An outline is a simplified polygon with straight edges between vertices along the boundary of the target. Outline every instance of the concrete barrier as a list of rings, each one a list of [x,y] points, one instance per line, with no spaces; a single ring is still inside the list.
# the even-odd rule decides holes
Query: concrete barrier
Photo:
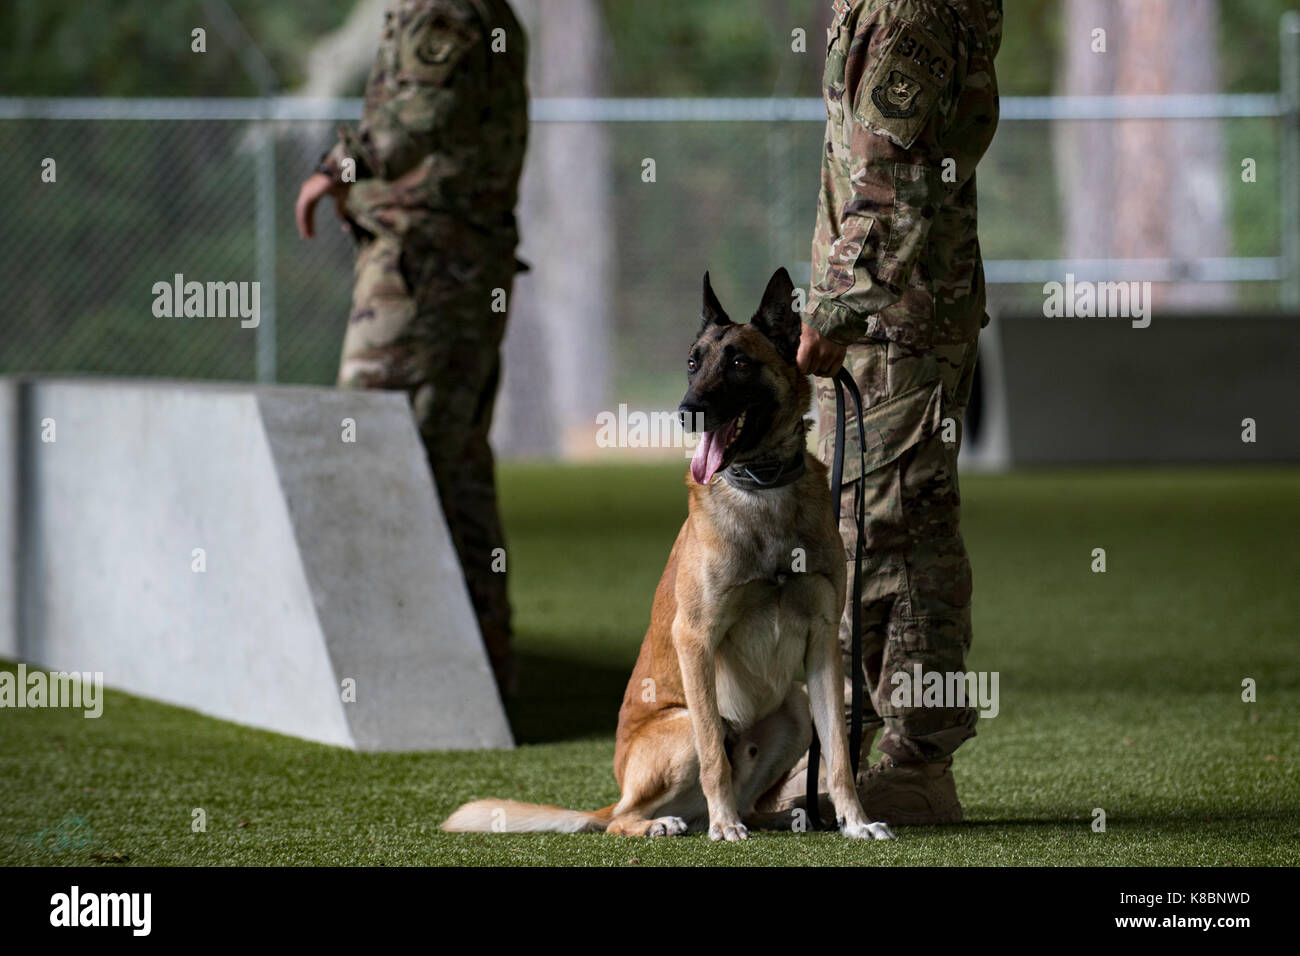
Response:
[[[0,652],[47,668],[102,672],[107,685],[252,726],[360,750],[499,748],[514,745],[406,399],[402,394],[319,389],[85,380],[10,381],[0,393],[0,438],[16,451],[0,480],[6,498],[3,596],[13,602]]]
[[[1004,391],[997,399],[1006,410],[1005,435],[1011,465],[1123,462],[1142,463],[1251,463],[1300,461],[1300,316],[1276,315],[1156,314],[1148,328],[1133,328],[1127,319],[1074,319],[1003,315],[994,318],[999,334],[998,378],[987,386]],[[1255,420],[1256,442],[1243,442],[1243,419]]]

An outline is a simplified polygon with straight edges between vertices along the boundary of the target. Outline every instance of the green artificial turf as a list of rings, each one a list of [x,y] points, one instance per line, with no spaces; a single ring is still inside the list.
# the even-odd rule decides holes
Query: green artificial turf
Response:
[[[1300,471],[1093,471],[965,477],[964,525],[975,572],[975,642],[968,666],[1000,673],[1001,713],[960,750],[954,767],[968,822],[960,826],[902,829],[893,843],[850,842],[832,834],[759,833],[743,844],[715,844],[699,834],[657,841],[589,835],[444,835],[437,824],[464,799],[498,796],[593,809],[617,798],[610,767],[617,706],[647,620],[651,596],[686,505],[680,467],[503,468],[502,490],[523,681],[509,712],[521,747],[508,753],[359,754],[240,727],[120,693],[110,693],[100,720],[58,710],[0,710],[0,863],[43,864],[860,864],[1300,864]],[[1089,570],[1097,547],[1106,549],[1107,573]],[[1257,703],[1242,702],[1241,682],[1257,681]],[[206,811],[207,832],[191,831],[193,809]],[[1106,811],[1106,832],[1092,831],[1094,807]]]

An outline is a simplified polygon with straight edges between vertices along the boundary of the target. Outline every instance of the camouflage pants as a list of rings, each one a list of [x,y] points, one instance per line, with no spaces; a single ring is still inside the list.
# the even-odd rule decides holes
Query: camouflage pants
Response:
[[[861,613],[865,687],[869,700],[864,700],[865,739],[883,726],[880,751],[902,761],[942,761],[974,733],[978,714],[971,708],[916,707],[902,695],[891,701],[900,686],[894,675],[932,672],[963,671],[971,640],[971,570],[960,532],[957,464],[962,416],[971,393],[977,343],[938,346],[919,351],[884,341],[850,347],[845,363],[862,393],[868,450],[865,476],[858,473],[856,417],[850,411],[845,432],[851,439],[846,457],[840,527],[845,545],[850,587],[840,633],[848,674],[851,633],[852,574],[857,532],[853,518],[854,494],[861,485],[866,507]],[[820,379],[817,388],[822,458],[829,467],[834,443],[835,397],[831,380]]]
[[[514,277],[513,247],[477,257],[475,263],[463,267],[428,245],[404,244],[389,236],[363,240],[356,262],[353,303],[342,351],[338,382],[341,387],[406,390],[498,684],[505,690],[510,685],[514,665],[504,559],[504,544],[495,491],[493,455],[488,441],[500,371],[500,347],[507,317],[504,309]]]

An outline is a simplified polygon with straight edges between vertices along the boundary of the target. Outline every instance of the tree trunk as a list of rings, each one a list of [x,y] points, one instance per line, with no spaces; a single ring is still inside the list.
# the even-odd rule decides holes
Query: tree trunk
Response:
[[[336,30],[316,41],[306,59],[304,81],[292,94],[296,96],[318,98],[342,97],[367,75],[375,60],[383,26],[384,14],[390,0],[358,0],[343,24]]]
[[[1068,258],[1167,258],[1175,260],[1228,255],[1230,250],[1224,182],[1225,169],[1222,123],[1218,120],[1137,120],[1061,122],[1055,134],[1065,222],[1064,255]],[[1065,0],[1065,55],[1058,83],[1062,93],[1074,95],[1147,95],[1218,92],[1218,0]],[[1155,307],[1222,306],[1231,300],[1230,285],[1177,282],[1154,285]],[[1106,52],[1093,52],[1093,30],[1106,30]]]
[[[594,453],[595,415],[610,406],[612,250],[608,130],[601,124],[543,123],[531,125],[519,210],[522,239],[520,255],[532,268],[516,280],[504,352],[505,370],[494,443],[502,455],[520,457],[591,457]],[[529,84],[531,97],[598,97],[604,89],[604,52],[609,45],[597,0],[514,0],[515,11],[529,32]]]

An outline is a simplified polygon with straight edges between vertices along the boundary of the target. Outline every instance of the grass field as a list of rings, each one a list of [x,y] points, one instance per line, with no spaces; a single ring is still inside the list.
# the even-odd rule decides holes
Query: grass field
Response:
[[[593,809],[617,798],[610,766],[617,706],[648,617],[650,598],[686,505],[679,467],[505,468],[502,488],[523,681],[510,715],[521,746],[515,752],[364,755],[255,731],[118,693],[109,694],[101,720],[55,710],[0,710],[0,864],[325,864],[329,865],[978,864],[1300,865],[1300,471],[1101,471],[964,478],[964,523],[975,574],[975,641],[969,667],[1000,672],[1001,712],[959,751],[955,769],[968,823],[944,828],[901,828],[894,843],[857,843],[829,834],[757,834],[744,844],[715,844],[698,834],[670,840],[630,841],[599,835],[443,835],[436,826],[462,800],[493,795]],[[1092,549],[1106,549],[1107,573],[1091,572]],[[1243,678],[1257,681],[1257,703],[1241,701]],[[206,811],[207,832],[191,832],[193,808]],[[1094,807],[1106,812],[1106,832],[1091,829]]]

